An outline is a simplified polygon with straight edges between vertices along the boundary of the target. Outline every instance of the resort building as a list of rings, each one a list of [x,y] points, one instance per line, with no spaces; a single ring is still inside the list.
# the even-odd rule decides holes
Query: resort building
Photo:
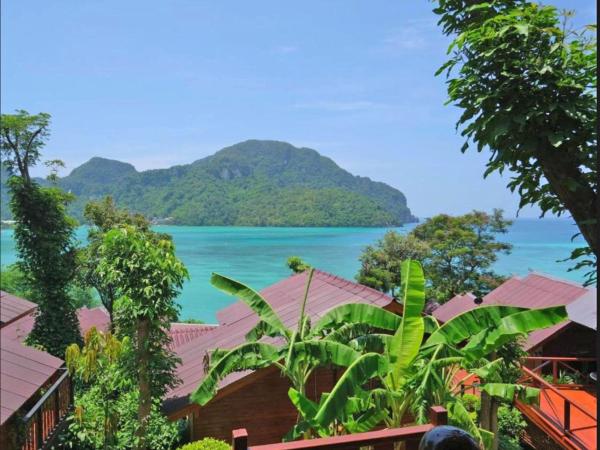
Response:
[[[596,290],[536,273],[521,278],[513,277],[480,300],[469,293],[457,296],[433,311],[433,315],[442,323],[461,313],[486,305],[507,305],[531,308],[567,305],[570,320],[553,327],[531,333],[523,345],[529,356],[523,369],[523,383],[541,388],[540,406],[517,404],[530,424],[526,438],[534,448],[595,448],[596,424],[596,396],[588,389],[596,377],[595,344]],[[217,395],[204,407],[190,402],[190,397],[204,377],[206,356],[213,350],[231,348],[244,342],[246,334],[257,324],[258,318],[242,301],[219,310],[215,325],[176,323],[171,324],[172,348],[182,360],[176,372],[182,383],[167,394],[163,407],[170,420],[186,420],[189,440],[211,437],[230,441],[232,430],[244,428],[248,434],[248,446],[279,442],[295,423],[297,412],[288,398],[289,381],[274,367],[231,374],[220,383]],[[32,442],[46,442],[71,403],[70,388],[62,360],[24,345],[23,341],[33,326],[35,304],[2,292],[2,436],[8,436],[25,423]],[[347,303],[366,303],[397,313],[402,313],[402,306],[392,297],[370,288],[315,269],[306,308],[313,323],[334,307]],[[300,272],[264,289],[261,293],[288,327],[295,328],[308,274]],[[335,369],[320,369],[315,372],[307,385],[307,392],[313,399],[332,388],[339,375]],[[78,312],[82,333],[93,326],[106,331],[109,323],[108,313],[102,308],[82,308]],[[56,412],[49,407],[35,409],[41,398],[48,404],[57,405]],[[39,395],[45,389],[56,396]],[[60,381],[65,388],[51,388]],[[12,448],[3,441],[2,448]],[[41,447],[32,444],[27,450]]]
[[[244,343],[246,334],[257,324],[258,318],[244,303],[238,302],[217,312],[219,326],[176,349],[182,361],[177,373],[183,382],[168,394],[164,404],[165,410],[171,419],[188,419],[190,439],[194,440],[209,436],[229,441],[233,429],[245,428],[249,435],[249,446],[279,442],[295,423],[297,418],[297,411],[290,402],[287,393],[290,385],[287,379],[282,377],[278,369],[271,367],[252,372],[233,373],[221,382],[217,396],[203,407],[189,402],[189,396],[198,386],[204,375],[204,361],[208,352],[217,348],[226,349]],[[306,309],[313,323],[331,308],[347,303],[365,303],[378,306],[394,312],[401,312],[401,308],[394,299],[378,291],[315,269],[309,292]],[[286,326],[294,328],[297,323],[307,279],[306,272],[291,276],[264,289],[261,293],[282,319]],[[319,394],[332,388],[338,376],[335,370],[322,369],[316,371],[307,385],[307,393],[314,398]]]
[[[596,289],[537,273],[531,273],[525,277],[512,277],[480,300],[470,293],[456,296],[433,311],[432,315],[442,324],[457,315],[483,306],[498,305],[532,308],[542,308],[565,305],[569,320],[545,329],[534,331],[523,341],[523,348],[529,355],[524,364],[521,382],[541,389],[539,405],[527,405],[517,401],[517,405],[529,423],[526,439],[533,448],[595,449],[597,432],[596,397],[597,368],[596,353],[596,336],[597,294]]]

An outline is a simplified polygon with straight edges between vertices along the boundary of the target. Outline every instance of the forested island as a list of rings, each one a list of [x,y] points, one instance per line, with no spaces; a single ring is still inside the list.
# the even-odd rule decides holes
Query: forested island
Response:
[[[267,140],[248,140],[223,149],[212,155],[189,164],[156,170],[138,171],[128,163],[96,157],[76,168],[67,176],[58,180],[58,186],[76,195],[70,213],[81,220],[84,206],[88,201],[111,195],[118,204],[162,222],[184,225],[230,226],[396,226],[416,221],[409,209],[403,193],[384,183],[373,181],[367,177],[355,176],[341,168],[332,160],[311,149],[295,147],[289,143]],[[7,197],[3,188],[2,203],[2,219],[10,219],[6,203]]]

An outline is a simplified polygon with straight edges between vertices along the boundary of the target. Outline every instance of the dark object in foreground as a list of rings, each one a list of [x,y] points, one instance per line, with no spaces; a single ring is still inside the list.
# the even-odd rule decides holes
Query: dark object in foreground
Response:
[[[479,446],[472,436],[463,430],[452,426],[445,426],[438,426],[432,429],[425,434],[422,439],[419,446],[419,450],[481,450]]]

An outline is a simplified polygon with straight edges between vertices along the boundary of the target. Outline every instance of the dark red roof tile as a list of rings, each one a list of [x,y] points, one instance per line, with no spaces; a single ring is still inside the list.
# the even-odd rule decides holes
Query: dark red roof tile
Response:
[[[481,306],[492,305],[501,305],[528,308],[543,308],[562,305],[568,305],[576,300],[585,297],[590,297],[593,305],[588,307],[595,309],[596,290],[592,288],[586,288],[575,283],[536,273],[532,273],[523,278],[512,277],[484,297]],[[474,302],[475,296],[470,293],[457,295],[433,311],[432,315],[440,322],[445,322],[462,313],[472,310],[478,306]],[[524,347],[526,351],[540,344],[551,336],[569,325],[569,320],[551,327],[530,333]]]
[[[5,339],[2,334],[0,346],[0,420],[2,424],[29,400],[39,389],[45,385],[48,381],[63,364],[62,360],[37,349],[26,346],[17,340]]]
[[[0,291],[0,327],[3,327],[31,312],[36,308],[36,304],[3,291]]]

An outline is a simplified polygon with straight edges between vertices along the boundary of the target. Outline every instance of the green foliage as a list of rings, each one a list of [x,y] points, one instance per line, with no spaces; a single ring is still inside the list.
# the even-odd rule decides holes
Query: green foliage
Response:
[[[503,218],[502,211],[495,209],[492,214],[476,211],[460,216],[438,215],[428,219],[404,237],[393,231],[387,232],[385,236],[373,246],[368,246],[360,256],[361,268],[356,277],[358,282],[395,296],[400,296],[401,278],[401,261],[408,259],[420,260],[428,276],[427,296],[443,303],[457,293],[472,292],[483,295],[498,286],[504,279],[493,272],[490,268],[496,260],[499,253],[508,253],[512,245],[495,240],[498,233],[505,233],[511,222]]]
[[[367,331],[357,337],[355,333],[349,336],[351,347],[365,353],[348,367],[331,391],[323,394],[319,403],[312,402],[300,393],[290,390],[290,398],[304,418],[296,425],[288,437],[297,437],[310,427],[322,435],[338,432],[340,427],[347,432],[361,424],[363,430],[371,428],[383,421],[387,427],[400,427],[409,411],[418,423],[427,423],[429,407],[438,404],[444,405],[448,408],[450,422],[472,434],[486,449],[491,448],[494,435],[479,427],[477,414],[467,397],[454,394],[460,389],[456,377],[459,368],[478,376],[482,382],[481,389],[493,397],[510,403],[516,396],[526,401],[533,401],[539,394],[539,390],[504,382],[500,378],[505,362],[502,357],[490,362],[484,358],[499,351],[518,336],[523,336],[530,331],[559,323],[567,318],[565,307],[530,310],[498,306],[482,307],[458,316],[439,327],[434,323],[429,324],[431,334],[423,343],[425,323],[422,316],[425,282],[421,266],[416,262],[405,261],[402,265],[402,286],[404,313],[393,336]],[[518,357],[507,350],[506,359],[512,362]],[[334,331],[331,335],[347,336]],[[328,319],[334,325],[342,322]],[[371,353],[375,346],[378,353]],[[375,412],[384,414],[376,417]]]
[[[317,367],[328,366],[348,367],[360,359],[354,366],[356,373],[370,373],[374,370],[384,371],[385,363],[378,364],[379,355],[373,354],[367,358],[360,358],[360,354],[349,345],[348,340],[353,338],[358,332],[371,332],[376,329],[394,330],[397,326],[398,316],[374,306],[363,304],[346,304],[331,310],[312,326],[305,311],[313,269],[309,269],[305,293],[299,306],[300,312],[296,328],[287,328],[277,314],[260,294],[244,284],[215,273],[210,280],[214,286],[246,303],[260,319],[256,327],[246,335],[247,342],[228,350],[218,349],[213,351],[202,381],[191,397],[194,402],[204,405],[214,397],[219,381],[233,372],[258,369],[274,365],[291,381],[290,397],[299,409],[310,402],[305,396],[305,385],[310,376]],[[289,437],[294,438],[300,435],[307,437],[317,434],[328,434],[313,420],[303,420],[291,431]],[[352,413],[348,413],[346,426],[357,431],[367,423],[378,423],[382,420],[370,411],[362,417],[362,421],[356,422]],[[256,342],[264,336],[279,337],[282,344],[276,346],[265,342]],[[350,387],[353,382],[353,377],[347,377]]]
[[[291,256],[287,259],[286,264],[291,271],[295,273],[301,273],[309,269],[311,266],[302,260],[300,257],[296,256]]]
[[[361,267],[356,279],[359,283],[396,296],[400,295],[401,277],[401,262],[408,259],[423,261],[429,253],[429,246],[424,242],[416,238],[411,234],[404,236],[390,230],[375,245],[366,247],[360,257]]]
[[[134,350],[130,372],[140,381],[142,394],[149,394],[154,398],[162,398],[168,388],[177,384],[174,372],[178,359],[168,346],[170,339],[167,331],[170,327],[170,323],[177,320],[179,307],[175,304],[174,300],[188,275],[186,268],[176,256],[173,243],[162,236],[130,226],[114,229],[106,233],[99,249],[99,263],[97,267],[97,274],[103,284],[115,286],[118,292],[122,295],[115,306],[115,321],[119,336],[130,336]],[[143,385],[149,383],[149,393],[144,391]]]
[[[137,446],[139,439],[138,434],[140,426],[137,415],[139,399],[139,390],[134,378],[128,368],[130,360],[135,356],[129,338],[118,339],[110,333],[99,332],[94,327],[85,335],[85,345],[81,348],[75,344],[68,347],[66,354],[66,362],[68,369],[74,380],[77,391],[74,410],[69,419],[69,428],[66,440],[71,448],[84,449],[130,449]],[[178,431],[176,423],[171,423],[160,412],[161,401],[157,398],[153,401],[145,432],[147,446],[153,449],[171,449],[178,440]]]
[[[497,259],[498,252],[508,253],[511,248],[510,244],[496,241],[496,234],[506,232],[511,222],[503,218],[501,210],[496,209],[491,215],[478,211],[455,217],[443,214],[432,217],[412,230],[411,235],[428,244],[430,251],[423,263],[430,282],[429,295],[442,302],[457,294],[473,291],[476,295],[483,295],[504,281],[489,269]]]
[[[66,207],[73,197],[56,187],[42,187],[30,178],[29,169],[40,160],[40,152],[49,134],[49,114],[30,115],[24,111],[18,111],[13,115],[2,115],[0,123],[0,148],[3,158],[3,167],[12,175],[7,182],[10,195],[10,209],[15,220],[14,237],[19,260],[18,267],[24,273],[32,295],[38,304],[33,328],[27,339],[29,344],[41,347],[55,356],[63,357],[65,349],[69,344],[81,341],[78,322],[73,301],[69,295],[69,287],[75,275],[75,250],[74,229],[77,222],[66,214]]]
[[[16,263],[2,268],[0,275],[0,290],[7,292],[19,297],[35,302],[34,294],[31,289],[30,282],[27,278],[26,275]]]
[[[133,348],[127,371],[137,382],[139,393],[139,405],[138,412],[139,428],[136,435],[139,439],[138,449],[148,449],[147,428],[150,424],[152,411],[152,401],[161,399],[168,389],[175,386],[178,381],[175,375],[175,368],[179,360],[173,351],[169,348],[170,338],[168,331],[171,322],[177,321],[179,307],[174,301],[188,275],[186,268],[175,255],[175,249],[171,240],[162,235],[128,225],[121,228],[115,228],[104,234],[102,244],[98,247],[99,261],[96,272],[102,285],[114,286],[121,296],[115,304],[114,324],[119,335],[130,337]]]
[[[498,422],[499,444],[499,450],[521,450],[520,439],[521,434],[525,431],[527,424],[519,410],[510,406],[500,406],[498,409]]]
[[[50,115],[46,113],[40,113],[36,115],[30,115],[26,110],[17,110],[15,114],[2,114],[0,118],[0,149],[3,169],[7,170],[8,174],[22,177],[26,183],[31,183],[29,169],[39,162],[41,155],[40,150],[45,144],[49,136]]]
[[[19,297],[26,299],[35,303],[36,299],[35,295],[30,286],[31,282],[26,275],[21,269],[17,263],[4,267],[0,274],[0,290],[7,292]],[[68,290],[68,294],[73,302],[73,306],[77,309],[84,307],[92,308],[98,305],[98,301],[91,290],[72,283]]]
[[[178,450],[231,450],[231,445],[226,442],[212,438],[204,438],[204,439],[187,444],[184,445],[178,448]]]
[[[105,400],[97,383],[86,391],[76,396],[75,401],[75,414],[69,417],[69,425],[67,433],[63,440],[63,448],[71,448],[81,450],[100,450],[105,448],[104,443],[105,435],[103,431],[106,421],[104,406]],[[137,433],[138,429],[137,410],[139,391],[133,389],[122,392],[112,402],[111,408],[114,414],[114,439],[108,448],[116,450],[129,450],[135,448],[139,440]],[[177,424],[168,420],[160,411],[160,402],[154,402],[146,430],[146,441],[150,449],[165,450],[172,449],[179,441]]]
[[[557,378],[555,382],[553,375],[551,374],[542,375],[542,378],[549,383],[554,384],[580,384],[581,380],[577,375],[569,373],[563,370],[560,370]]]
[[[476,423],[478,419],[478,415],[481,407],[481,399],[476,395],[465,393],[461,399],[462,403],[471,416],[472,420]]]
[[[489,149],[490,156],[485,173],[512,171],[508,187],[520,195],[520,206],[538,205],[544,213],[562,214],[567,211],[572,216],[591,250],[587,255],[593,257],[591,264],[595,266],[598,253],[597,158],[596,48],[595,25],[578,30],[571,29],[568,20],[573,12],[564,12],[562,18],[555,6],[543,6],[527,1],[503,0],[474,4],[466,0],[438,0],[437,12],[445,34],[456,36],[448,51],[450,58],[437,73],[446,71],[449,101],[464,111],[457,124],[466,140],[462,152],[473,144],[479,152]]]
[[[118,204],[149,217],[172,218],[174,223],[192,225],[297,226],[392,226],[416,220],[406,205],[406,199],[402,193],[388,185],[350,174],[313,150],[295,147],[283,142],[250,140],[221,150],[213,155],[190,164],[165,169],[138,172],[129,164],[98,158],[94,158],[60,180],[58,185],[78,196],[71,211],[80,218],[87,201],[108,195],[112,196]]]
[[[180,323],[195,324],[202,324],[206,323],[202,320],[193,318],[186,318],[188,319],[180,320]]]
[[[150,223],[145,217],[139,214],[133,214],[126,210],[118,208],[110,196],[98,201],[90,201],[85,207],[84,216],[89,225],[87,246],[78,250],[77,259],[77,281],[81,289],[92,288],[96,290],[101,302],[108,312],[111,322],[113,321],[113,310],[114,304],[120,294],[117,286],[105,281],[100,275],[97,270],[100,259],[100,249],[106,233],[116,227],[127,225],[132,226],[147,233],[150,229]]]
[[[9,181],[12,196],[11,208],[17,221],[14,234],[20,269],[28,274],[32,291],[38,305],[34,326],[27,339],[30,344],[40,346],[53,355],[63,357],[66,346],[72,343],[80,342],[79,326],[73,301],[69,296],[69,287],[75,275],[75,244],[74,237],[75,221],[66,215],[65,207],[69,197],[57,188],[43,188],[34,183],[26,184],[21,177],[12,177]]]

